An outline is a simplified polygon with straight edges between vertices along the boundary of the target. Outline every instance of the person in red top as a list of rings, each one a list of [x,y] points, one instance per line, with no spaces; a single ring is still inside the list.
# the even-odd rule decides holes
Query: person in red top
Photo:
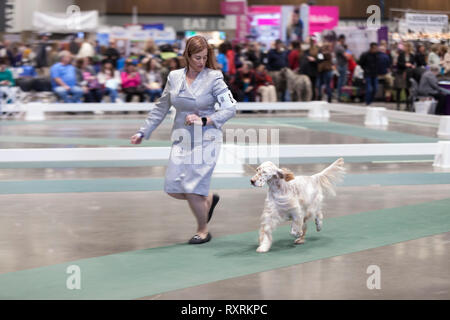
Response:
[[[352,85],[352,77],[355,69],[357,65],[356,61],[355,61],[353,56],[349,50],[347,50],[345,54],[345,55],[347,58],[349,75],[348,76],[348,80],[346,84],[344,85]]]
[[[259,94],[261,98],[261,102],[277,102],[277,96],[276,89],[274,85],[271,76],[267,72],[264,64],[259,64],[256,69],[255,74],[255,78],[256,90],[257,94]]]
[[[235,54],[232,48],[232,46],[230,42],[228,41],[226,42],[225,42],[227,47],[226,54],[227,61],[228,63],[228,73],[231,77],[232,76],[236,74],[235,57]]]
[[[300,42],[295,40],[291,42],[292,49],[288,55],[288,64],[289,68],[293,70],[295,72],[297,72],[299,68],[300,48]]]
[[[145,90],[142,83],[141,78],[137,70],[135,65],[130,61],[128,61],[125,67],[125,71],[121,73],[121,80],[123,92],[126,94],[126,102],[131,102],[133,96],[138,94],[140,102],[144,102],[145,96]]]

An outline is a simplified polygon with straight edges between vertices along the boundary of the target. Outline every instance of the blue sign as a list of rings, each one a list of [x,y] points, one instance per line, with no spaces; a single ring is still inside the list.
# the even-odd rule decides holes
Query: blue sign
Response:
[[[164,29],[164,24],[160,23],[156,24],[142,24],[142,28],[143,30],[156,29],[163,31]]]

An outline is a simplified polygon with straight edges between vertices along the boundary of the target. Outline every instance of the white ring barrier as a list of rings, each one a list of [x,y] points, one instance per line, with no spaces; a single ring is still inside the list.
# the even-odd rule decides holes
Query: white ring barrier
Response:
[[[450,141],[441,141],[437,143],[396,143],[374,144],[337,144],[315,145],[268,145],[250,146],[230,144],[223,144],[221,152],[224,156],[231,153],[232,157],[220,163],[229,164],[237,164],[228,162],[237,159],[239,166],[244,159],[248,159],[251,163],[255,163],[261,158],[271,158],[276,159],[280,158],[329,157],[372,156],[398,156],[431,155],[435,156],[434,166],[446,168],[450,166]],[[0,163],[9,162],[46,162],[55,161],[59,162],[68,161],[107,161],[130,160],[168,160],[170,153],[170,147],[123,147],[121,148],[63,148],[47,149],[43,148],[37,149],[0,149]]]
[[[270,157],[274,156],[282,158],[299,157],[323,157],[368,156],[397,156],[420,155],[435,155],[438,151],[438,143],[384,143],[380,144],[329,144],[285,145],[264,145],[252,146],[229,144],[224,144],[223,148],[231,148],[227,151],[234,151],[242,159],[250,159],[255,158],[259,155]],[[129,160],[157,160],[168,159],[170,154],[170,147],[109,147],[107,148],[40,148],[10,149],[0,149],[0,162],[37,162],[60,161],[103,161],[108,160],[112,161]]]
[[[395,119],[425,123],[432,124],[439,124],[441,116],[428,114],[421,114],[410,112],[391,110],[386,109],[384,112],[387,117],[391,119]],[[356,115],[362,115],[366,114],[368,107],[360,106],[355,106],[346,104],[342,104],[330,103],[328,107],[330,111],[345,113]]]
[[[277,110],[308,111],[316,107],[322,107],[328,104],[324,101],[311,101],[307,102],[275,102],[277,103],[269,102],[237,102],[236,109],[240,111],[248,111],[271,110]]]

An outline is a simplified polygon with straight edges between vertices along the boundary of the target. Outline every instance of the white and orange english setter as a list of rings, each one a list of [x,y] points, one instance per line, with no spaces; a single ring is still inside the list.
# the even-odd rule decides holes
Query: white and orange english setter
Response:
[[[261,227],[259,233],[259,246],[256,252],[268,252],[272,244],[272,233],[275,228],[280,222],[292,219],[291,233],[295,238],[295,244],[301,244],[305,242],[306,228],[306,221],[314,217],[317,231],[321,231],[323,218],[322,207],[325,194],[335,195],[335,186],[343,177],[345,173],[344,161],[341,157],[328,167],[319,173],[309,176],[299,176],[295,177],[293,173],[287,169],[278,167],[270,161],[264,162],[257,168],[256,173],[251,179],[251,184],[258,187],[262,187],[267,183],[269,188],[261,218]]]

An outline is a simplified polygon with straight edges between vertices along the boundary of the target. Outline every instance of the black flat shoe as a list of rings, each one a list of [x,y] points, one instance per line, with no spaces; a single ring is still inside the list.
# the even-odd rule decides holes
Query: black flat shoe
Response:
[[[211,220],[215,206],[216,206],[220,199],[220,196],[217,194],[213,194],[213,197],[211,206],[208,214],[208,218],[207,222],[209,223],[210,219]]]
[[[210,233],[208,233],[206,237],[203,239],[198,235],[193,236],[189,241],[189,244],[200,244],[205,243],[210,241],[212,237]]]

